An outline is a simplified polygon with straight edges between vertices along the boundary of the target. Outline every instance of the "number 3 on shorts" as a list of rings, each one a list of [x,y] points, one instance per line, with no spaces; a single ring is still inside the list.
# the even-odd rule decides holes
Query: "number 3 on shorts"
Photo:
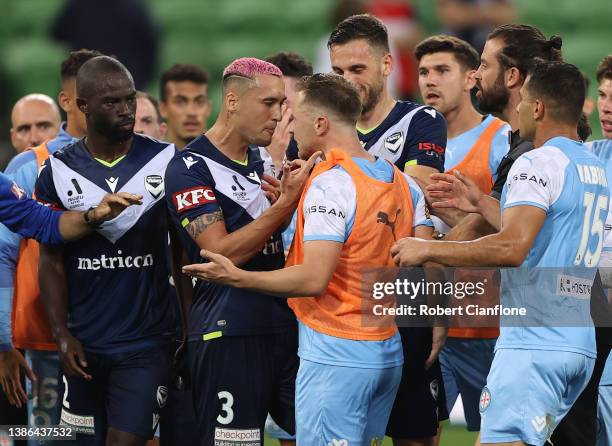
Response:
[[[226,391],[222,391],[218,393],[219,400],[222,400],[222,404],[221,409],[223,413],[217,417],[217,422],[225,425],[231,423],[234,417],[234,414],[232,408],[234,401],[234,399],[231,393]]]

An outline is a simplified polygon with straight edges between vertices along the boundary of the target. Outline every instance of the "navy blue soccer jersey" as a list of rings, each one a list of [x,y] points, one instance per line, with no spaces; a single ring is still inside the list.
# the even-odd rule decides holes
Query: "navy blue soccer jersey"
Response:
[[[167,216],[164,199],[164,173],[168,163],[176,151],[174,145],[160,142],[142,135],[134,135],[132,146],[124,158],[113,165],[101,163],[92,157],[82,140],[69,145],[52,155],[41,170],[35,189],[38,200],[60,209],[84,211],[98,204],[106,193],[128,192],[143,195],[142,205],[128,208],[113,220],[104,223],[93,233],[78,241],[66,245],[63,250],[68,294],[68,328],[87,350],[100,353],[117,353],[145,348],[166,342],[173,329],[170,308],[167,256]]]
[[[398,101],[388,115],[378,127],[368,130],[358,129],[359,138],[363,146],[370,154],[394,163],[403,172],[406,166],[419,165],[431,167],[441,172],[444,172],[444,155],[447,139],[447,131],[446,122],[443,116],[433,108],[406,101]]]
[[[199,248],[184,228],[192,221],[203,215],[221,211],[227,232],[231,233],[250,223],[271,206],[261,188],[260,178],[263,174],[263,162],[254,149],[249,149],[247,163],[243,165],[228,158],[221,152],[203,135],[193,141],[170,162],[166,172],[167,202],[171,216],[177,226],[191,263],[202,262]],[[190,321],[189,340],[202,340],[205,335],[243,335],[282,332],[295,323],[295,318],[283,299],[229,286],[197,280],[195,284]],[[248,270],[272,270],[282,268],[284,264],[284,254],[280,231],[277,231],[254,257],[241,267]]]

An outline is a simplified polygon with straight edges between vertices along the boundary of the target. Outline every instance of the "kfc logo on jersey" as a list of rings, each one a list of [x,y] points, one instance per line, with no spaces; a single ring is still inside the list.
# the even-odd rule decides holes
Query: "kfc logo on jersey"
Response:
[[[178,192],[173,195],[173,203],[178,213],[182,212],[204,204],[216,202],[216,198],[212,189],[208,187],[196,187]]]

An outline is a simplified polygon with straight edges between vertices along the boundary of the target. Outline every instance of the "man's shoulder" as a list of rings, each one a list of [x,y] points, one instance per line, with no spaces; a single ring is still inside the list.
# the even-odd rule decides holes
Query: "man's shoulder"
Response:
[[[413,125],[434,124],[437,122],[445,122],[443,115],[434,108],[430,106],[420,104],[408,101],[398,101],[395,108],[392,111],[389,116],[391,123],[402,123],[403,127],[407,128]]]
[[[32,169],[37,170],[37,159],[35,154],[33,150],[27,150],[23,152],[18,154],[11,159],[4,172],[6,175],[13,176],[19,172],[25,170]]]

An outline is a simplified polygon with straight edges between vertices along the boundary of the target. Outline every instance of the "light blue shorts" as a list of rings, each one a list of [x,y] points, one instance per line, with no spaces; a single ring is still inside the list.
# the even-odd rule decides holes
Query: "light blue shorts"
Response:
[[[569,410],[589,381],[593,370],[595,359],[578,353],[543,350],[509,349],[499,349],[495,355],[486,385],[482,392],[479,407],[481,414],[481,444],[520,441],[532,445],[543,445]]]
[[[367,446],[376,445],[382,442],[390,413],[401,378],[402,366],[383,369],[368,369],[321,364],[301,359],[296,384],[296,416],[297,444],[315,446],[333,444],[347,444],[351,446]]]

